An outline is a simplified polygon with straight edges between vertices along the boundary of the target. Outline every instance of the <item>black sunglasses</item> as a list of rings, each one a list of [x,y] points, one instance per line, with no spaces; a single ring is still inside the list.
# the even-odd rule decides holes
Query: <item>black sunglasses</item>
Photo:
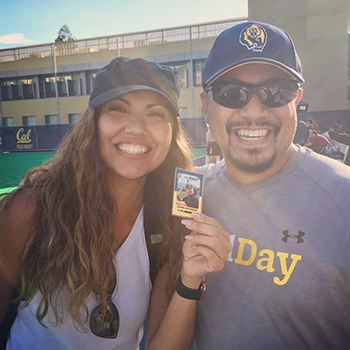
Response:
[[[104,338],[116,338],[118,334],[120,321],[118,309],[112,301],[112,296],[116,287],[117,282],[116,279],[116,274],[114,274],[115,277],[111,284],[109,285],[107,299],[107,306],[105,311],[102,305],[97,306],[92,312],[90,316],[90,329],[94,335]]]
[[[213,93],[212,97],[215,102],[227,108],[237,109],[243,107],[248,104],[253,94],[256,93],[262,104],[270,108],[277,108],[286,105],[296,98],[300,83],[294,80],[279,80],[265,83],[261,85],[252,85],[241,82],[234,82],[227,84],[216,84],[209,86],[206,90],[208,93],[211,89]]]

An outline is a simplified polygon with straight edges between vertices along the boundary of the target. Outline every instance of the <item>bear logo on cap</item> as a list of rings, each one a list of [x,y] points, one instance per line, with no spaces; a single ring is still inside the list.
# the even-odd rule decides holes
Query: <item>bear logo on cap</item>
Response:
[[[264,49],[267,42],[267,34],[264,28],[256,24],[251,24],[243,29],[240,34],[239,38],[239,42],[243,45],[249,50],[251,50],[255,52],[262,52]]]

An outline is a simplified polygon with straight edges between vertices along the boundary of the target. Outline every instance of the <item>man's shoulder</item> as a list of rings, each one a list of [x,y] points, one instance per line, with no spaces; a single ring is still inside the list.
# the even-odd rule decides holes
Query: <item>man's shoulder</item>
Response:
[[[197,167],[196,166],[196,171],[204,175],[206,179],[213,177],[224,171],[225,165],[225,160],[223,159],[215,163],[211,163],[203,166]]]
[[[305,175],[325,190],[330,189],[333,191],[340,192],[345,190],[349,192],[350,186],[350,167],[338,161],[318,154],[309,150],[304,150],[307,154],[304,161],[301,165],[301,168]]]

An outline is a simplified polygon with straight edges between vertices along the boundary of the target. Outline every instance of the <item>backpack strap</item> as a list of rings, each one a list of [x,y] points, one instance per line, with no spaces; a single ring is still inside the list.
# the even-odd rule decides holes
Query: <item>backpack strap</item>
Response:
[[[159,259],[160,253],[162,246],[163,240],[163,235],[160,233],[156,233],[150,228],[153,226],[146,222],[146,215],[144,215],[144,226],[146,242],[149,257],[150,265],[150,278],[153,285],[159,269],[161,268]]]

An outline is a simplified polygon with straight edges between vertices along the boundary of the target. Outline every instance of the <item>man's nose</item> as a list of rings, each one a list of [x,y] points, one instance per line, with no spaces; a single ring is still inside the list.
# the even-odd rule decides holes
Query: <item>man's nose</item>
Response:
[[[268,107],[262,104],[257,94],[253,92],[253,94],[247,105],[246,105],[240,109],[240,113],[241,117],[245,118],[254,119],[259,119],[267,116],[268,112]]]

